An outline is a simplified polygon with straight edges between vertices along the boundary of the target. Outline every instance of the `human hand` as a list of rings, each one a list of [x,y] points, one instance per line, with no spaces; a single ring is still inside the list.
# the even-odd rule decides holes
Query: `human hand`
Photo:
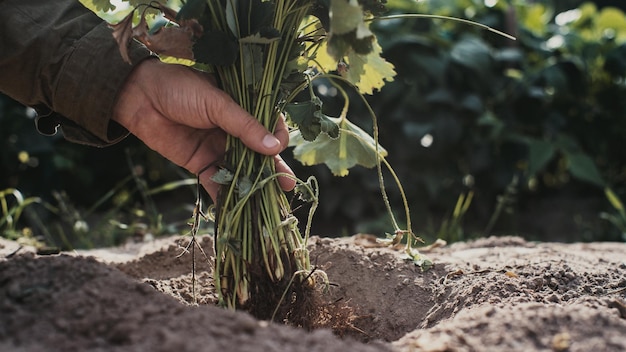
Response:
[[[242,140],[245,145],[258,153],[275,156],[276,171],[294,174],[278,154],[288,145],[289,136],[286,124],[283,120],[279,122],[273,135],[264,128],[258,121],[239,106],[224,92],[218,88],[211,76],[181,65],[167,64],[151,59],[144,61],[134,69],[120,93],[113,114],[113,119],[122,125],[151,148],[176,164],[195,174],[201,171],[200,182],[215,202],[217,198],[218,185],[209,178],[218,170],[215,166],[202,170],[208,165],[223,158],[227,133]],[[279,183],[284,190],[291,190],[295,185],[295,181],[287,177],[279,177]]]

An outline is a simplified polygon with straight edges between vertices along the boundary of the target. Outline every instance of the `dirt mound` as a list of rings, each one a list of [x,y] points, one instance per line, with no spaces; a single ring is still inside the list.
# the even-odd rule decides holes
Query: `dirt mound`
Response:
[[[52,256],[37,256],[23,249],[15,253],[17,244],[5,241],[0,242],[0,350],[35,351],[47,350],[52,346],[59,350],[101,351],[162,351],[183,350],[274,351],[535,351],[621,351],[626,350],[626,243],[565,244],[551,243],[530,243],[516,237],[496,237],[434,249],[426,254],[436,263],[431,270],[423,272],[398,251],[379,246],[371,235],[338,239],[312,238],[310,245],[312,263],[329,275],[331,287],[325,298],[334,309],[349,309],[344,324],[328,325],[336,330],[320,329],[311,332],[256,320],[243,312],[231,312],[215,307],[210,260],[197,253],[195,296],[191,284],[191,256],[184,251],[190,238],[174,237],[146,244],[132,244],[118,248]],[[206,253],[211,254],[212,239],[206,235],[200,240]]]

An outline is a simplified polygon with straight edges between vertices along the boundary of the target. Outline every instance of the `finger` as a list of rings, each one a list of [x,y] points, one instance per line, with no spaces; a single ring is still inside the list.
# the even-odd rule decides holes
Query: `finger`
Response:
[[[212,180],[211,176],[217,172],[217,168],[212,167],[200,174],[200,182],[203,187],[207,192],[215,204],[217,202],[217,198],[218,192],[220,185]]]
[[[203,120],[193,121],[183,121],[193,114],[186,117],[182,116],[176,119],[185,124],[202,129],[209,128],[213,125],[222,129],[231,135],[239,139],[249,148],[259,153],[267,155],[275,155],[279,153],[287,146],[289,138],[286,124],[281,116],[276,127],[277,134],[273,135],[255,118],[238,104],[225,92],[217,87],[214,77],[198,73],[203,81],[195,92],[200,92],[199,101],[200,114],[206,116],[210,122],[209,126],[197,123]],[[180,111],[173,111],[174,115]]]
[[[266,155],[275,155],[281,152],[288,142],[288,133],[285,134],[287,128],[280,122],[280,139],[272,134],[256,119],[242,108],[224,92],[214,88],[204,96],[205,112],[212,124],[222,129],[227,133],[241,140],[249,148],[259,153]]]
[[[287,173],[294,177],[294,173],[287,163],[278,155],[275,157],[276,173]],[[285,191],[289,191],[293,190],[296,184],[295,179],[289,177],[281,176],[277,178],[281,188]]]
[[[288,147],[289,143],[289,131],[284,116],[281,116],[277,122],[277,124],[275,128],[274,135],[280,142],[283,149],[281,151]]]

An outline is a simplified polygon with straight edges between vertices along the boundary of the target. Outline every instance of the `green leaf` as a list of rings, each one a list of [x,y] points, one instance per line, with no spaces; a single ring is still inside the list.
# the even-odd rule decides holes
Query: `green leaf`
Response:
[[[564,153],[569,154],[580,153],[580,147],[576,139],[568,135],[564,134],[558,134],[555,143],[556,147]]]
[[[523,13],[520,17],[522,21],[523,26],[535,34],[539,36],[543,35],[547,30],[547,26],[552,15],[550,8],[543,4],[535,3],[537,4],[527,4],[521,9]]]
[[[111,11],[116,9],[116,6],[112,4],[109,0],[80,0],[81,3],[86,7],[96,13],[101,11],[104,12]]]
[[[540,140],[528,139],[529,147],[529,159],[528,172],[529,176],[535,176],[539,171],[543,169],[548,162],[553,159],[556,149],[553,144],[546,141]]]
[[[361,94],[372,94],[376,90],[380,90],[384,85],[386,81],[389,82],[393,81],[396,74],[393,64],[389,63],[385,59],[381,57],[382,50],[374,38],[372,45],[372,51],[366,55],[360,55],[355,52],[348,53],[348,58],[349,68],[344,75],[346,79],[355,85]]]
[[[481,39],[473,37],[465,37],[455,44],[451,50],[450,55],[451,60],[457,64],[467,67],[477,74],[486,77],[490,77],[490,71],[493,65],[493,59],[490,47]]]
[[[206,0],[187,0],[181,8],[177,14],[177,19],[199,19],[204,13],[207,4]]]
[[[580,180],[588,182],[601,187],[604,187],[606,184],[603,178],[600,174],[595,164],[591,158],[587,155],[583,153],[568,153],[566,155],[568,163],[568,170],[571,172],[572,176]]]
[[[338,138],[334,139],[330,138],[327,134],[321,134],[312,142],[307,142],[298,131],[292,132],[290,138],[290,146],[295,146],[293,151],[295,158],[305,165],[309,165],[326,164],[334,175],[339,176],[347,176],[350,168],[358,165],[370,168],[375,167],[377,163],[375,143],[374,139],[364,131],[346,119],[336,118],[328,118],[340,127],[340,133]],[[379,145],[378,152],[382,157],[387,155],[386,150]]]
[[[624,212],[625,209],[623,204],[617,195],[608,187],[606,187],[604,191],[607,198],[612,206],[621,213],[625,213]]]
[[[626,17],[624,13],[620,10],[616,8],[608,7],[602,9],[596,21],[599,28],[603,30],[610,29],[614,30],[617,32],[626,30]]]
[[[227,185],[231,183],[234,177],[233,173],[226,169],[222,168],[221,167],[211,178],[211,180],[218,184],[225,185]]]
[[[311,177],[303,184],[297,184],[294,190],[295,194],[297,195],[298,199],[308,203],[312,203],[316,200],[316,196],[314,193],[315,191],[311,192],[310,190],[314,190],[316,188],[313,183],[313,179]]]
[[[245,37],[260,32],[263,36],[264,29],[271,28],[275,9],[275,4],[273,1],[253,0],[238,0],[238,17],[239,33],[240,37]]]
[[[242,44],[240,51],[244,67],[244,72],[243,81],[250,85],[254,85],[259,82],[260,82],[263,76],[264,67],[263,66],[263,51],[259,45],[249,44]]]
[[[243,198],[248,195],[252,188],[253,183],[252,182],[249,177],[243,177],[237,180],[237,187],[239,198]]]
[[[360,0],[361,5],[367,14],[368,13],[369,13],[375,16],[381,15],[385,13],[387,9],[385,5],[387,2],[387,0]]]
[[[230,36],[226,33],[218,31],[213,31],[209,32],[205,32],[202,37],[196,41],[193,47],[193,53],[196,61],[203,64],[226,65],[234,63],[238,56],[239,50],[237,42]]]
[[[322,106],[322,101],[316,97],[309,101],[289,104],[285,107],[285,111],[293,122],[298,125],[301,136],[307,141],[313,141],[323,132],[326,134],[332,139],[339,137],[339,127],[333,120],[333,119],[323,114],[321,110]]]
[[[373,35],[366,27],[364,21],[363,10],[357,0],[330,0],[330,28],[332,34],[345,34],[354,31],[358,29],[362,30],[360,38]]]
[[[280,40],[280,37],[276,36],[277,37],[266,37],[261,35],[261,33],[256,33],[256,34],[241,38],[238,42],[245,44],[269,44],[276,41]]]
[[[328,45],[327,49],[329,54],[335,61],[339,61],[352,52],[356,52],[358,54],[365,55],[372,51],[372,43],[375,37],[366,37],[358,39],[355,31],[339,35],[331,35],[328,40]]]
[[[363,10],[360,4],[355,0],[331,0],[330,7],[330,27],[327,52],[337,61],[341,60],[345,56],[354,51],[360,54],[365,55],[373,50],[372,43],[375,37],[368,27],[364,20]]]

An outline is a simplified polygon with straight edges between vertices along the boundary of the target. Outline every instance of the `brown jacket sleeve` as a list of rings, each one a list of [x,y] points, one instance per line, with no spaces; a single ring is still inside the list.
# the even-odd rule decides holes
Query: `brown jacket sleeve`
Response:
[[[118,93],[135,65],[150,56],[150,52],[138,43],[134,43],[129,52],[134,64],[130,65],[122,60],[110,29],[100,18],[81,5],[78,0],[0,0],[0,91],[25,105],[34,107],[38,111],[37,128],[42,134],[54,134],[59,126],[67,139],[79,143],[102,146],[117,142],[129,133],[110,118]]]

